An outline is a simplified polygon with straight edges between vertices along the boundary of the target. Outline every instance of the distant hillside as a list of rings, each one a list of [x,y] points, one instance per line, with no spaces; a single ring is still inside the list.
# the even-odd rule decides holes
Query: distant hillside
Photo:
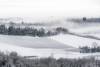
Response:
[[[72,18],[67,20],[70,21],[80,23],[78,22],[82,23],[83,22],[86,23],[84,22],[88,23],[92,23],[94,22],[97,23],[95,22],[99,23],[100,22],[100,18],[88,18],[85,17],[81,18]]]

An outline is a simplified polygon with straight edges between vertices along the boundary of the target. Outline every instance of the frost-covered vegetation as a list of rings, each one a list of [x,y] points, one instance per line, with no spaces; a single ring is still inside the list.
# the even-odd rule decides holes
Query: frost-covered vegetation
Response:
[[[12,26],[14,25],[12,24],[7,27],[7,26],[3,24],[4,25],[0,25],[0,34],[11,35],[23,35],[36,36],[42,37],[43,36],[47,36],[56,35],[60,33],[66,33],[69,31],[66,29],[61,27],[57,27],[51,30],[46,30],[48,29],[42,28],[42,27],[38,29],[36,28],[33,27],[35,26],[31,27],[27,26],[23,28],[21,27]]]
[[[16,52],[6,53],[0,52],[0,67],[100,67],[100,60],[97,60],[93,58],[90,58],[86,59],[88,58],[78,59],[67,59],[61,58],[59,59],[55,59],[51,57],[45,58],[34,58],[32,59],[31,57],[31,59],[27,57],[19,56]]]
[[[100,52],[100,46],[95,42],[93,42],[93,43],[90,47],[88,46],[79,47],[80,51],[80,53],[91,53]]]
[[[91,53],[100,52],[100,46],[95,47],[91,47],[86,46],[79,48],[82,50],[79,52],[84,53]]]

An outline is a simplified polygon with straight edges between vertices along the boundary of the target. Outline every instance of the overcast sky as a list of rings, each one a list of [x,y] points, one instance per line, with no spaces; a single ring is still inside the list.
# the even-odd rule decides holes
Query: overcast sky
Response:
[[[42,19],[46,17],[46,18],[51,17],[75,17],[83,16],[96,17],[100,16],[100,0],[0,0],[0,17],[33,17],[34,19],[41,18],[42,18]]]

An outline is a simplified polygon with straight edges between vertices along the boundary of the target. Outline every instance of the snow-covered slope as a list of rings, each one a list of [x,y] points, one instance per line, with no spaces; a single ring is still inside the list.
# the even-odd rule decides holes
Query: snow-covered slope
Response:
[[[50,39],[46,37],[37,37],[23,36],[14,36],[4,35],[0,35],[0,42],[2,43],[6,43],[11,45],[15,45],[24,47],[33,48],[54,48],[58,49],[71,48],[71,46],[63,44],[64,43],[60,43],[56,41]]]
[[[92,33],[97,34],[99,33],[100,35],[100,25],[97,25],[95,26],[84,27],[74,28],[70,29],[71,32],[83,34],[94,34]]]
[[[74,47],[87,46],[93,46],[93,43],[96,42],[100,47],[100,40],[91,39],[89,38],[79,37],[74,35],[68,34],[63,34],[65,35],[61,34],[60,35],[49,37],[53,40],[55,40],[64,44],[69,44],[69,45]]]
[[[85,53],[83,54],[75,51],[74,52],[75,48],[71,49],[73,48],[69,46],[77,47],[81,45],[83,46],[83,44],[86,45],[91,45],[92,41],[93,42],[95,41],[92,39],[90,39],[78,37],[71,35],[68,34],[64,35],[60,34],[60,35],[50,37],[41,39],[41,38],[36,37],[34,38],[35,37],[23,36],[14,36],[0,35],[0,50],[8,53],[9,52],[15,51],[16,52],[20,55],[25,56],[33,56],[44,57],[48,57],[53,56],[55,58],[62,58],[60,57],[65,58],[78,58],[87,57],[93,55],[97,55],[100,53],[92,54],[85,54]],[[45,44],[45,43],[49,46],[43,45],[45,46],[40,46],[43,44]],[[56,47],[61,47],[61,50],[60,48],[58,49],[54,48]],[[59,45],[54,45],[57,44],[58,44],[59,42]],[[98,42],[100,41],[94,40]],[[66,45],[68,44],[71,46]],[[43,47],[46,46],[45,48]],[[55,47],[50,47],[53,46]],[[35,44],[32,44],[33,43]]]
[[[50,57],[51,56],[55,58],[79,58],[86,57],[92,54],[81,54],[77,52],[64,51],[63,49],[37,49],[22,47],[14,45],[12,45],[4,43],[0,43],[0,50],[6,53],[8,53],[14,51],[18,53],[19,55],[24,56],[32,56],[43,57],[41,58],[46,57]],[[97,55],[97,54],[96,53],[96,55]]]
[[[14,36],[0,35],[0,51],[3,51],[8,53],[9,52],[15,51],[16,52],[20,55],[25,56],[33,56],[44,57],[48,57],[52,55],[53,54],[55,58],[66,57],[67,57],[67,54],[71,55],[73,55],[71,54],[75,52],[68,50],[69,49],[73,47],[66,45],[65,45],[56,41],[50,39],[45,37],[43,38],[36,37],[22,36]],[[65,50],[66,48],[67,50]]]
[[[63,57],[67,54],[66,53],[64,50],[58,49],[38,49],[40,48],[37,49],[33,48],[35,49],[31,48],[21,47],[20,46],[12,45],[4,43],[0,43],[0,51],[7,52],[7,53],[10,52],[14,51],[18,53],[19,55],[24,56],[33,56],[44,57],[48,57],[52,55],[53,54],[57,55],[54,57],[60,58],[58,57]]]

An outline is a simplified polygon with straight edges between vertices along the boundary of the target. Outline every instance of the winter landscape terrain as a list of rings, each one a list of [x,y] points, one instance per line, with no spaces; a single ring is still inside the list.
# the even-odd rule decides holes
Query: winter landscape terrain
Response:
[[[70,20],[64,19],[52,21],[41,22],[37,22],[31,23],[32,22],[27,22],[21,18],[11,18],[7,19],[1,18],[3,19],[0,19],[0,58],[0,66],[10,67],[99,67],[100,65],[100,31],[99,33],[100,27],[100,22],[88,22],[85,20],[84,22],[83,18],[81,18],[81,22],[78,21],[78,22]]]
[[[32,26],[39,28],[38,27],[39,27],[42,28],[40,27],[45,27],[45,29],[48,28],[52,30],[52,28],[57,27],[63,27],[68,29],[70,33],[65,34],[61,33],[57,35],[44,37],[34,37],[28,36],[8,35],[0,35],[0,50],[6,52],[10,52],[14,51],[19,53],[20,55],[25,56],[30,56],[45,57],[54,56],[56,58],[79,58],[97,55],[100,53],[91,53],[93,54],[89,53],[80,53],[80,51],[79,47],[88,46],[90,47],[95,45],[92,43],[97,43],[98,46],[100,46],[99,43],[100,45],[100,39],[99,41],[100,34],[99,29],[100,31],[100,23],[94,23],[96,22],[88,23],[88,22],[84,24],[85,23],[78,23],[65,20],[60,20],[57,25],[57,22],[49,23],[38,23],[38,26],[37,26],[35,22]],[[2,25],[3,24],[5,23],[2,23],[2,21],[6,22],[5,24],[7,24],[9,25],[8,21],[9,22],[18,22],[18,21],[22,22],[22,20],[18,18],[13,19],[11,18],[7,19],[0,19]],[[48,26],[48,24],[51,24],[51,26]],[[20,25],[19,23],[18,25]],[[72,34],[73,33],[75,34]],[[91,37],[88,37],[89,36]]]

